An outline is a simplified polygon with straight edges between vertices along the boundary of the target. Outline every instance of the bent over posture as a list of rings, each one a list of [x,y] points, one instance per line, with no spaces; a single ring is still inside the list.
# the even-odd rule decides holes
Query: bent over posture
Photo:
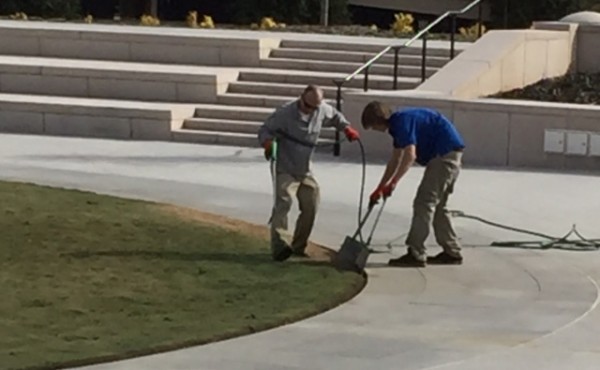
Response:
[[[408,249],[406,255],[389,261],[390,266],[425,267],[426,262],[437,264],[462,264],[461,247],[452,225],[449,213],[446,207],[448,199],[453,190],[461,169],[462,153],[465,146],[463,140],[452,123],[444,116],[435,110],[423,108],[412,108],[391,112],[388,106],[374,100],[366,106],[362,115],[362,124],[365,129],[372,129],[383,132],[387,131],[393,138],[393,152],[379,185],[369,198],[372,205],[382,197],[390,197],[398,182],[411,167],[415,161],[426,168],[413,203],[413,215],[410,229],[406,242]],[[443,248],[443,252],[431,258],[427,259],[425,243],[432,222],[437,243]]]
[[[316,86],[308,85],[299,98],[276,109],[259,129],[258,138],[265,151],[265,156],[268,160],[272,157],[273,139],[277,140],[277,157],[275,173],[275,202],[272,213],[271,224],[271,250],[274,261],[284,261],[293,254],[304,255],[308,240],[313,228],[320,199],[319,186],[311,170],[311,160],[322,127],[333,127],[343,132],[350,141],[358,140],[359,136],[358,132],[352,128],[344,116],[329,104],[323,102],[323,90]],[[298,199],[300,212],[291,242],[288,233],[288,214],[291,208],[293,195]]]

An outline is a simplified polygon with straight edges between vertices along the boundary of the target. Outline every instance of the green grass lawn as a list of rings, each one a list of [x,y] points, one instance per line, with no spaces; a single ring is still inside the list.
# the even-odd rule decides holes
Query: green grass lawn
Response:
[[[261,330],[314,314],[347,300],[362,288],[365,279],[358,274],[339,272],[328,265],[292,260],[279,264],[271,261],[267,242],[261,232],[246,235],[229,227],[217,227],[208,222],[204,223],[190,211],[182,211],[170,206],[30,185],[0,182],[0,290],[3,296],[0,300],[0,362],[2,369],[53,368],[64,363],[75,364],[118,358],[202,343]]]

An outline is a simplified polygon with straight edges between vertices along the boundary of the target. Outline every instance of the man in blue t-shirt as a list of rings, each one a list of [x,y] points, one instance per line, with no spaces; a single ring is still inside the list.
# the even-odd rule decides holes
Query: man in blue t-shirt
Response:
[[[390,197],[398,182],[415,162],[426,167],[424,174],[413,203],[413,215],[410,229],[406,242],[408,249],[407,255],[388,261],[391,266],[418,267],[425,267],[427,263],[436,264],[462,264],[461,247],[451,223],[449,213],[446,207],[449,196],[452,192],[461,168],[462,152],[465,146],[463,140],[452,123],[445,117],[435,110],[423,108],[409,108],[392,113],[389,107],[379,101],[373,101],[364,108],[362,116],[362,124],[364,128],[383,132],[387,131],[392,136],[394,150],[379,185],[370,197],[370,206],[376,204],[381,197]],[[433,257],[427,258],[425,244],[432,221],[437,243],[443,248],[443,252]]]

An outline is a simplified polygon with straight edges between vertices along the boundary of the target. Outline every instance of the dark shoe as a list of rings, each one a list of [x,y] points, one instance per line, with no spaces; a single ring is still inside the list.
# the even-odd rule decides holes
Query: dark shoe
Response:
[[[449,254],[445,252],[442,252],[437,255],[432,257],[428,257],[427,262],[427,263],[431,264],[444,265],[461,265],[463,261],[463,260],[462,256],[454,256]]]
[[[292,249],[288,247],[285,247],[280,250],[276,253],[273,254],[273,260],[278,262],[282,262],[290,258],[293,253]]]
[[[414,257],[412,253],[408,252],[408,253],[398,258],[394,259],[390,259],[388,263],[390,266],[399,267],[426,267],[426,262],[424,261],[419,260]]]

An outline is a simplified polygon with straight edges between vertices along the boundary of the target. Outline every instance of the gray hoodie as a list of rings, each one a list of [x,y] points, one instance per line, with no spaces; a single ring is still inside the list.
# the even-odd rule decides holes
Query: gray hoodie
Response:
[[[277,171],[297,177],[303,177],[311,174],[310,162],[322,127],[333,127],[341,131],[349,124],[344,115],[332,106],[324,102],[304,121],[299,110],[299,98],[277,108],[266,120],[257,133],[259,142],[262,146],[268,139],[277,138],[278,147],[277,166]],[[293,139],[313,146],[302,145]]]

